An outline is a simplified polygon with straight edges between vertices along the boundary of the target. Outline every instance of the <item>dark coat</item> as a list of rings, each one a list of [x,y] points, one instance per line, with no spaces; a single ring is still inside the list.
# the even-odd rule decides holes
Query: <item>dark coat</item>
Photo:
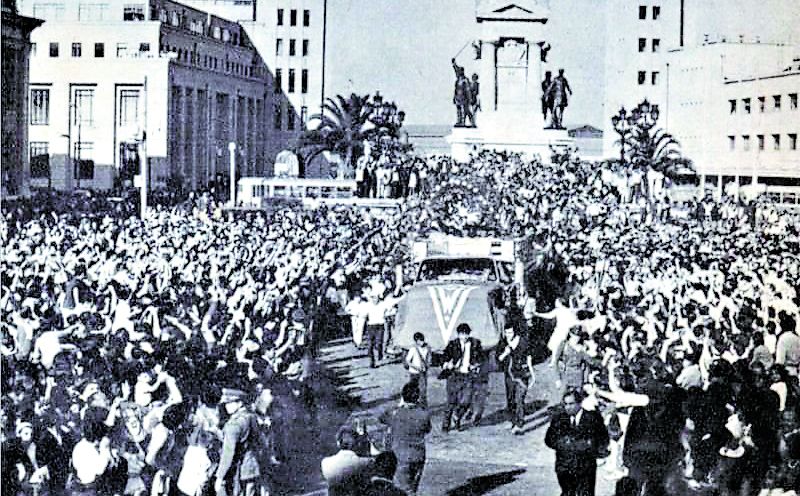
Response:
[[[402,406],[386,412],[380,417],[381,422],[389,426],[392,440],[391,445],[393,451],[399,460],[408,461],[424,461],[426,457],[425,437],[431,430],[431,415],[425,408]]]
[[[463,349],[458,339],[452,339],[447,345],[443,352],[443,362],[451,361],[453,364],[458,365],[463,355]],[[473,366],[480,365],[485,359],[484,353],[482,347],[481,341],[477,338],[469,337],[468,340],[471,344],[470,361]]]
[[[601,415],[597,412],[583,410],[577,426],[573,427],[569,415],[562,409],[553,416],[545,437],[545,444],[556,451],[556,460],[555,467],[556,473],[569,473],[573,474],[586,473],[596,470],[596,459],[605,455],[609,440],[609,436]]]

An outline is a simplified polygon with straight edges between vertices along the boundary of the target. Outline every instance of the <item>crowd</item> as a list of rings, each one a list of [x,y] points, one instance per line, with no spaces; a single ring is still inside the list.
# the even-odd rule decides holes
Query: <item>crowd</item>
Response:
[[[402,159],[390,174],[377,174],[367,162],[356,176],[363,196],[407,197],[396,212],[350,208],[282,208],[241,218],[227,218],[209,196],[196,197],[179,207],[157,208],[144,220],[136,218],[124,200],[84,211],[21,205],[3,218],[1,276],[3,494],[251,494],[275,489],[292,425],[314,422],[290,414],[291,403],[311,418],[316,410],[309,380],[318,344],[345,322],[340,318],[355,294],[378,301],[400,296],[397,271],[410,281],[413,268],[405,250],[411,237],[435,231],[458,235],[526,238],[564,273],[529,285],[514,301],[520,315],[509,310],[508,333],[498,349],[513,361],[506,367],[510,418],[517,433],[524,432],[524,396],[534,373],[524,349],[550,330],[551,365],[558,369],[565,404],[602,417],[611,442],[597,451],[612,477],[622,477],[647,494],[683,494],[690,488],[733,494],[758,494],[761,489],[797,489],[800,338],[796,332],[800,270],[797,218],[761,206],[707,198],[684,206],[670,202],[652,176],[565,158],[547,164],[504,153],[480,152],[466,165],[445,157]],[[404,388],[401,414],[413,418],[415,448],[372,460],[379,472],[368,483],[385,484],[397,467],[403,488],[411,492],[418,486],[424,460],[424,435],[430,428],[421,373],[430,366],[423,335],[408,365],[417,388]],[[448,404],[447,427],[471,409],[477,425],[483,406],[470,404],[460,388]],[[360,433],[345,430],[337,437],[343,451],[356,453]],[[391,332],[382,315],[363,324]],[[468,347],[450,350],[451,366]],[[573,413],[555,422],[566,428]]]
[[[15,205],[0,223],[3,244],[0,308],[2,315],[2,494],[215,494],[237,494],[258,489],[279,491],[272,476],[280,471],[295,428],[313,424],[314,394],[309,384],[316,347],[327,331],[336,331],[340,294],[348,289],[360,292],[361,281],[392,279],[393,269],[382,256],[394,242],[393,219],[383,213],[347,208],[307,210],[289,208],[230,219],[210,197],[198,197],[177,207],[157,207],[143,220],[129,214],[134,208],[123,200],[104,208],[99,199],[90,214],[79,209],[45,210],[35,203]],[[67,198],[61,206],[70,207],[90,200]]]

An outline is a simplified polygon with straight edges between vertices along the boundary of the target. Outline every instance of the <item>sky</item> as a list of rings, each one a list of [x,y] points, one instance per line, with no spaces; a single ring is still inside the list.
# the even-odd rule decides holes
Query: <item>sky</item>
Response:
[[[329,0],[326,87],[327,95],[379,92],[407,112],[406,124],[449,124],[455,120],[455,109],[452,103],[453,72],[449,61],[463,46],[480,37],[480,29],[474,18],[475,0]],[[551,16],[547,26],[551,46],[548,61],[558,67],[563,67],[574,93],[565,120],[568,125],[590,124],[600,127],[603,119],[604,62],[606,30],[605,0],[550,0]],[[701,33],[758,36],[764,41],[800,42],[800,0],[685,0],[692,13],[687,16],[687,32],[697,33],[697,41],[702,41]],[[467,46],[457,58],[469,73],[476,72],[471,50]]]

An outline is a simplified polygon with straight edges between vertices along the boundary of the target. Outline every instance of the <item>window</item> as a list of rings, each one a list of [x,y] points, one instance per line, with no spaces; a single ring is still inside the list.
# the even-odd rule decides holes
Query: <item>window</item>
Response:
[[[290,26],[296,26],[297,24],[297,10],[295,9],[291,9],[290,12]]]
[[[781,109],[781,95],[775,95],[773,96],[774,108],[776,111]]]
[[[301,73],[301,93],[306,94],[308,93],[308,71],[307,69],[303,69]]]
[[[31,125],[49,125],[49,89],[31,89],[31,99],[30,121]]]
[[[77,179],[86,180],[90,180],[94,179],[93,143],[89,142],[76,142],[74,148],[74,154],[76,170],[75,173]]]
[[[660,39],[652,39],[651,46],[652,44],[652,52],[654,53],[658,53],[660,50]]]
[[[798,108],[798,94],[796,93],[788,94],[790,103],[788,107],[792,110],[797,110]]]
[[[646,38],[640,38],[638,39],[638,43],[639,51],[640,53],[645,51],[647,44],[647,42]]]
[[[282,88],[282,69],[276,69],[275,73],[274,84],[274,93],[280,93],[280,92]]]
[[[765,142],[764,135],[757,135],[758,145],[758,149],[759,151],[763,151],[765,148]]]
[[[780,134],[774,134],[772,135],[773,145],[773,150],[778,151],[780,150]]]
[[[37,44],[34,42],[33,42],[29,45],[31,46],[30,53],[31,57],[36,56],[37,50]]]
[[[282,107],[280,102],[275,102],[273,105],[273,121],[274,129],[281,130],[282,122]]]
[[[294,115],[290,109],[287,113],[287,130],[291,131],[295,130],[295,122],[296,120]]]
[[[39,2],[33,4],[33,17],[50,21],[63,20],[65,10],[65,6],[63,2],[59,3],[37,3]]]
[[[226,28],[225,27],[222,31],[222,41],[227,43],[228,42],[231,40],[231,35],[230,31]]]
[[[309,52],[309,40],[305,38],[302,42],[302,56],[304,57],[308,56]],[[795,109],[796,107],[796,96],[798,95],[795,95]]]
[[[119,108],[119,126],[125,126],[136,125],[139,121],[139,89],[124,89],[120,91]]]
[[[660,6],[653,6],[652,15],[653,20],[658,20],[660,16],[660,12],[661,12]]]
[[[308,119],[308,108],[307,106],[303,106],[302,105],[301,110],[300,118],[302,125],[306,126]]]
[[[148,43],[140,43],[139,48],[139,52],[146,53],[146,52],[150,52],[150,44]]]
[[[59,44],[56,42],[53,42],[49,43],[49,56],[52,57],[58,57],[59,55]]]
[[[95,43],[94,46],[94,56],[97,58],[103,58],[104,56],[104,43]]]
[[[283,54],[283,40],[279,38],[277,39],[276,40],[276,46],[275,50],[276,56],[282,56]]]
[[[658,71],[654,71],[651,75],[651,84],[655,86],[656,85],[658,84],[659,73]]]
[[[31,178],[47,178],[50,176],[49,155],[49,146],[48,142],[30,142],[30,166]]]
[[[737,109],[737,100],[733,99],[731,100],[729,100],[730,110],[730,114],[735,114]]]
[[[303,13],[303,26],[305,27],[309,27],[310,25],[310,10],[304,10]]]
[[[82,47],[81,43],[72,43],[71,48],[71,53],[72,57],[81,57],[82,51]]]
[[[289,56],[295,56],[296,54],[296,40],[294,39],[290,39],[289,42]]]
[[[797,134],[793,133],[792,134],[788,134],[789,142],[789,149],[793,151],[797,150]]]
[[[125,4],[123,7],[123,21],[145,21],[145,13],[144,4]]]
[[[288,86],[288,92],[290,93],[294,93],[295,91],[295,69],[289,69]]]
[[[116,48],[116,56],[119,57],[123,57],[127,56],[127,43],[117,43]]]
[[[639,19],[642,20],[646,20],[647,18],[647,7],[643,5],[639,5]]]
[[[729,151],[734,151],[735,149],[735,136],[728,136],[729,146]]]
[[[746,151],[750,151],[750,136],[748,135],[744,135],[742,136],[743,146],[743,150]]]
[[[281,27],[284,23],[284,9],[277,9],[277,25]]]
[[[99,21],[108,19],[108,11],[109,5],[106,3],[80,3],[78,7],[78,21]]]
[[[638,74],[638,84],[640,85],[644,85],[646,81],[646,71],[639,71]]]
[[[751,112],[751,100],[750,98],[746,98],[742,100],[744,112],[748,114],[752,113]]]
[[[218,26],[214,26],[212,30],[212,37],[215,39],[219,40],[221,37],[221,28]]]
[[[83,88],[85,89],[75,89],[74,96],[75,105],[74,110],[74,119],[73,121],[75,125],[81,124],[90,126],[93,125],[93,107],[94,89]]]
[[[765,97],[758,97],[759,108],[759,112],[762,113],[766,112],[765,111],[766,106],[765,101],[766,103]]]

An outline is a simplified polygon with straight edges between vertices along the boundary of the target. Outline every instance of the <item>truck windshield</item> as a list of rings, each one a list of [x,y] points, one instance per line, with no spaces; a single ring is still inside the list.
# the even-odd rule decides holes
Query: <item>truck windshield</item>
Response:
[[[475,280],[476,281],[497,281],[493,260],[489,259],[477,258],[460,258],[458,259],[439,259],[425,260],[421,265],[418,280],[423,281]]]

